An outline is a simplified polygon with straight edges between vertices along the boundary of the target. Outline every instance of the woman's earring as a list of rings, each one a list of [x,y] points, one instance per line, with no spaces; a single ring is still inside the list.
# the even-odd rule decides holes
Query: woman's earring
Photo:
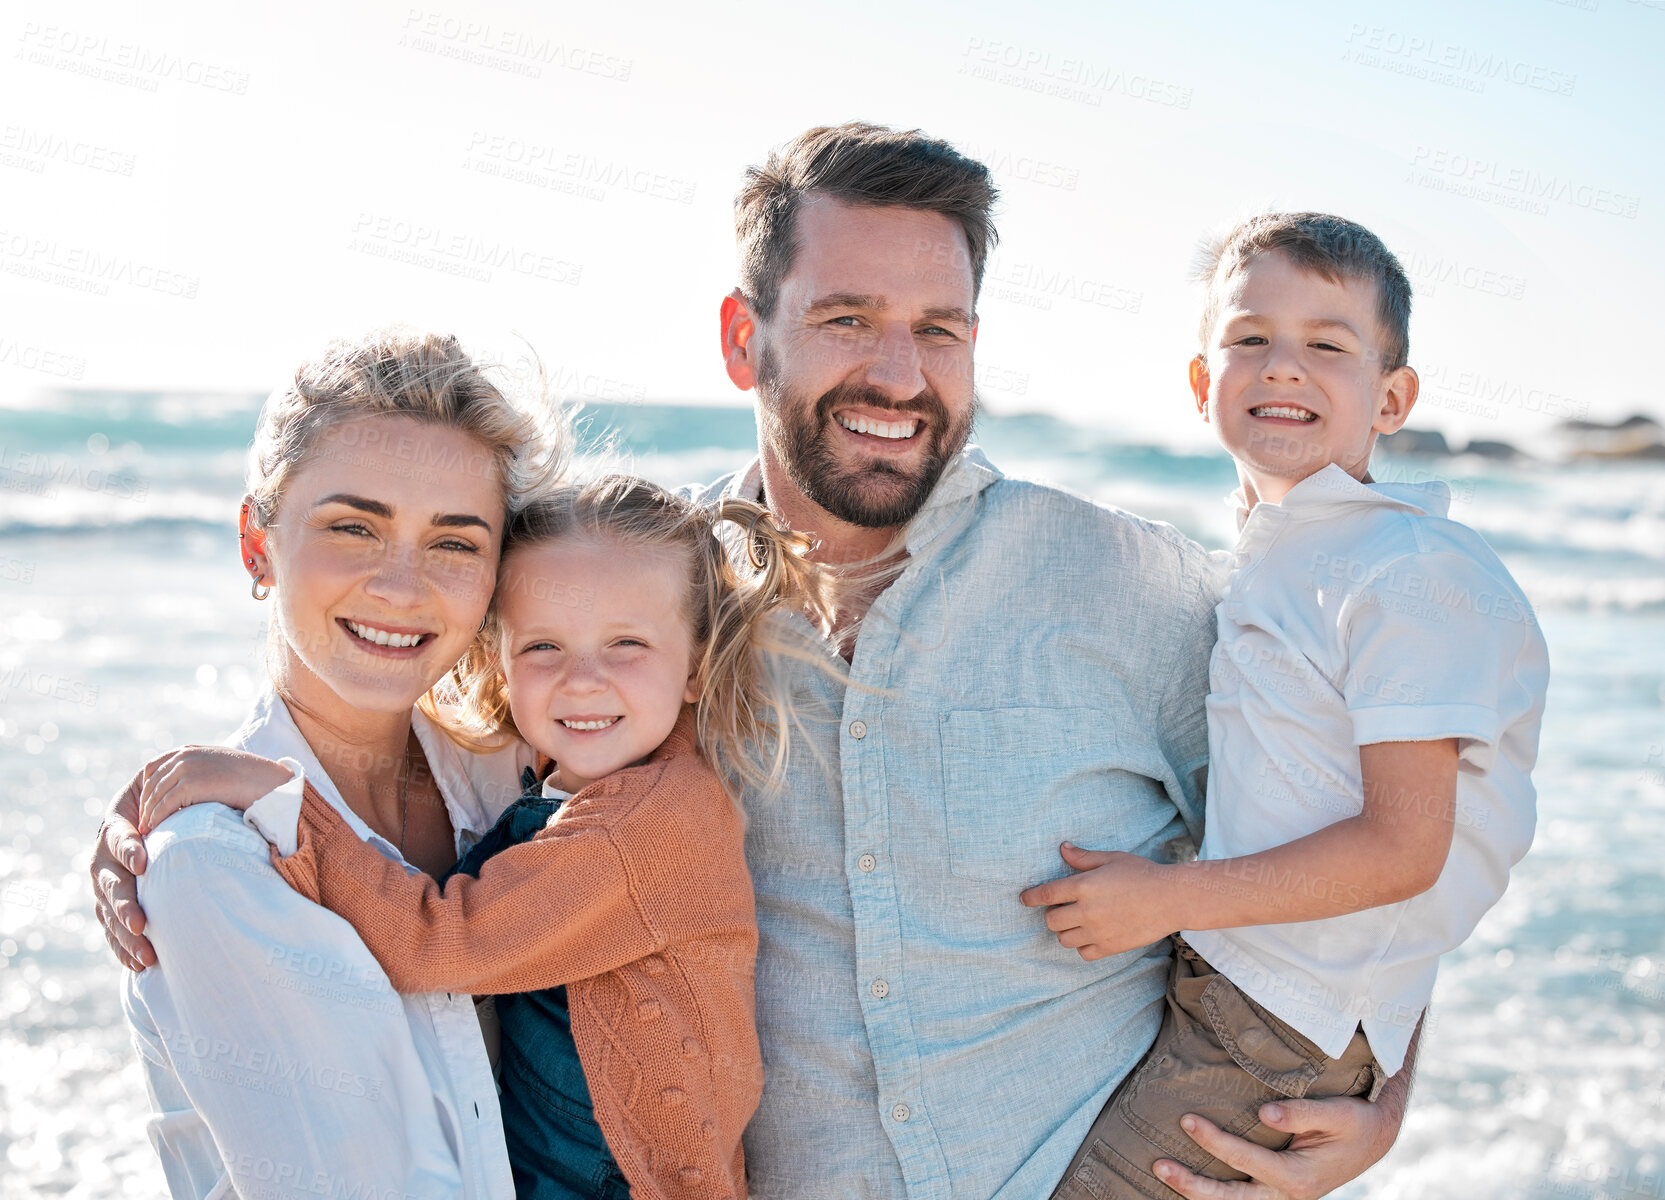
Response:
[[[257,601],[266,599],[269,595],[271,590],[270,587],[262,590],[260,585],[264,575],[256,575],[251,586],[251,594]]]

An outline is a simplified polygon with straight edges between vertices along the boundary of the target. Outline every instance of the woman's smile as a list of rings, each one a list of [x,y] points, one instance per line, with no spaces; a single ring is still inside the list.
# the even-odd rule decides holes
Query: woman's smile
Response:
[[[337,618],[337,624],[346,631],[352,643],[366,650],[398,652],[396,656],[404,657],[413,656],[436,637],[432,632],[404,629],[341,618]]]

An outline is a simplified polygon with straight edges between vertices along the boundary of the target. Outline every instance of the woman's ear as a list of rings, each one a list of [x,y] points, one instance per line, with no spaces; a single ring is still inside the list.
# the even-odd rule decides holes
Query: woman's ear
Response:
[[[267,531],[258,527],[256,503],[252,495],[245,495],[241,504],[238,523],[239,551],[244,567],[255,580],[269,585],[273,582],[270,564],[266,551],[266,541]]]
[[[1190,388],[1193,394],[1197,412],[1205,423],[1209,421],[1208,406],[1211,381],[1205,357],[1199,354],[1190,361],[1188,371]]]

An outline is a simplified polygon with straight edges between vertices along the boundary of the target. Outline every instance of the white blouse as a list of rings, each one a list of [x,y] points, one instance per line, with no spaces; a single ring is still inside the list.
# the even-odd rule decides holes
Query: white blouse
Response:
[[[145,840],[150,864],[137,883],[158,965],[125,979],[123,1001],[155,1111],[147,1127],[174,1196],[509,1197],[513,1195],[495,1084],[473,1003],[467,993],[398,995],[348,922],[292,891],[270,864],[267,839],[230,807],[205,803],[175,813]],[[479,756],[462,751],[418,711],[412,721],[457,835],[459,854],[516,798],[525,746]],[[268,689],[228,744],[274,759],[289,759],[365,841],[398,861],[399,851],[352,813],[275,693]],[[299,778],[285,795],[298,807]],[[338,772],[353,771],[353,763],[330,764]],[[256,806],[271,811],[277,794]]]

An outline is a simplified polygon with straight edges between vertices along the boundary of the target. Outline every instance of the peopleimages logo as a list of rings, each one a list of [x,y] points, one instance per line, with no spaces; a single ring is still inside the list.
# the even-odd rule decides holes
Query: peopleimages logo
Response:
[[[120,254],[113,254],[15,230],[0,229],[0,269],[9,274],[49,282],[100,295],[108,294],[112,283],[189,300],[195,300],[201,278]]]
[[[364,254],[490,283],[495,269],[532,279],[575,286],[581,282],[582,265],[510,243],[379,214],[361,212],[354,226],[348,248]]]
[[[1490,158],[1418,144],[1410,161],[1414,172],[1407,182],[1445,192],[1489,201],[1540,215],[1548,214],[1550,203],[1563,203],[1578,209],[1635,219],[1639,209],[1639,197],[1524,166],[1506,164]]]
[[[20,37],[19,59],[149,91],[156,91],[161,80],[170,80],[241,96],[246,93],[250,77],[247,73],[131,42],[112,41],[106,36],[65,27],[27,22]]]
[[[1055,162],[1032,152],[976,143],[968,141],[961,144],[959,148],[966,156],[982,164],[998,179],[1017,181],[1074,192],[1078,187],[1080,172],[1078,167]]]
[[[13,124],[0,127],[0,163],[20,167],[42,174],[49,163],[59,163],[124,176],[132,176],[137,156],[96,143],[69,138],[57,133]]]
[[[71,380],[80,380],[86,371],[86,358],[46,347],[25,343],[0,335],[0,364]]]
[[[532,31],[496,26],[491,23],[432,10],[410,8],[403,22],[398,44],[416,50],[530,78],[541,78],[545,65],[620,83],[629,82],[635,60]]]
[[[1189,109],[1193,98],[1192,89],[1139,72],[1130,72],[1070,55],[1054,55],[1051,51],[1004,41],[969,37],[959,72],[975,78],[1097,107],[1102,106],[1105,96],[1117,96],[1172,108]]]
[[[1496,417],[1501,406],[1566,419],[1582,419],[1588,415],[1590,402],[1553,392],[1545,388],[1476,370],[1437,363],[1428,363],[1417,366],[1422,389],[1421,400],[1434,406]]]
[[[1089,306],[1132,314],[1140,313],[1144,297],[1142,292],[1122,287],[1065,269],[1052,267],[1028,260],[996,260],[989,263],[985,271],[984,287],[989,296],[1025,307],[1050,310],[1055,300],[1061,299]]]
[[[83,682],[44,671],[33,671],[24,666],[13,666],[8,668],[0,668],[0,700],[10,700],[14,695],[39,700],[55,700],[91,710],[97,706],[99,689]]]
[[[0,491],[54,497],[62,487],[107,495],[120,500],[144,501],[148,495],[148,484],[132,474],[90,466],[82,460],[36,451],[0,447]]]
[[[1520,299],[1524,297],[1527,282],[1523,277],[1444,255],[1431,255],[1414,251],[1407,257],[1402,257],[1402,262],[1420,294],[1435,295],[1440,287],[1449,286],[1509,299]]]
[[[513,181],[588,199],[605,200],[612,191],[686,204],[695,202],[696,183],[633,163],[526,139],[474,131],[465,149],[463,168]]]
[[[1456,83],[1472,91],[1483,91],[1487,81],[1497,81],[1559,95],[1572,95],[1577,83],[1577,75],[1521,58],[1502,48],[1481,49],[1450,42],[1438,36],[1353,23],[1346,38],[1351,61],[1392,70],[1403,65],[1413,69],[1401,72],[1421,77],[1423,71],[1432,82]]]

